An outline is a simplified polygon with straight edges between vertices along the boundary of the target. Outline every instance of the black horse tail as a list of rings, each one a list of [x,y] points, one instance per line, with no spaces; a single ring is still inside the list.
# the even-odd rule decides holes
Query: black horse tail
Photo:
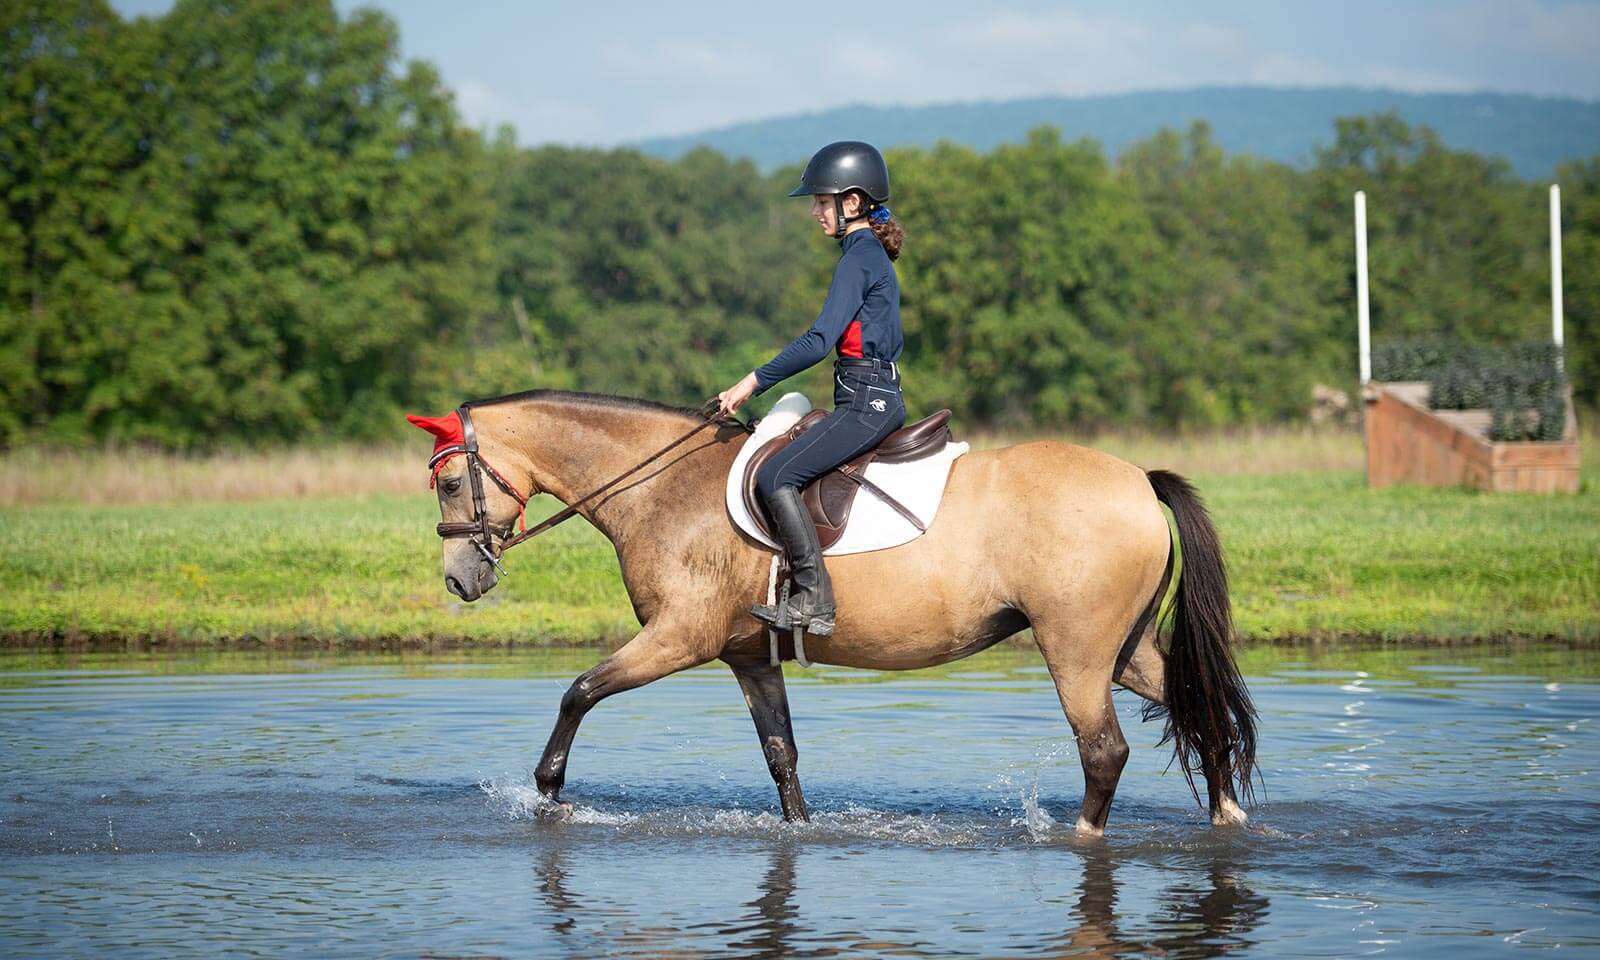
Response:
[[[1216,531],[1198,494],[1187,480],[1171,471],[1155,470],[1146,473],[1157,498],[1171,509],[1176,525],[1181,566],[1175,599],[1167,612],[1172,624],[1164,674],[1165,727],[1161,743],[1173,742],[1174,754],[1198,802],[1193,773],[1198,769],[1206,776],[1213,806],[1231,779],[1238,784],[1238,797],[1253,799],[1252,778],[1256,773],[1256,712],[1232,655],[1233,628],[1226,572]]]

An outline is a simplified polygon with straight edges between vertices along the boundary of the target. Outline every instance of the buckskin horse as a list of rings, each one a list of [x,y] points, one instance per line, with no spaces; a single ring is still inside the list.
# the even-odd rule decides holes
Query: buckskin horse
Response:
[[[969,657],[1030,626],[1077,741],[1086,786],[1077,832],[1101,836],[1129,749],[1111,700],[1114,682],[1148,700],[1145,718],[1165,713],[1164,736],[1198,801],[1194,772],[1204,775],[1213,824],[1243,824],[1255,763],[1254,709],[1231,655],[1231,614],[1220,544],[1203,505],[1188,482],[1174,472],[1144,470],[1107,454],[1061,441],[1045,440],[964,454],[953,464],[936,518],[921,537],[892,549],[827,558],[838,604],[836,632],[806,642],[815,662],[879,670],[914,669]],[[570,685],[534,776],[540,793],[558,807],[574,736],[587,712],[603,699],[718,658],[727,664],[741,686],[787,821],[807,818],[782,670],[770,659],[764,625],[748,612],[765,594],[772,551],[734,528],[723,505],[726,475],[753,428],[737,419],[712,417],[714,400],[698,411],[629,398],[551,390],[536,390],[467,404],[445,417],[409,419],[438,437],[431,467],[440,505],[445,588],[469,603],[494,587],[502,551],[576,514],[613,542],[640,632]],[[530,496],[546,492],[568,506],[532,529],[513,532]],[[1175,547],[1161,503],[1172,511],[1182,562],[1167,617],[1157,616],[1174,573]]]

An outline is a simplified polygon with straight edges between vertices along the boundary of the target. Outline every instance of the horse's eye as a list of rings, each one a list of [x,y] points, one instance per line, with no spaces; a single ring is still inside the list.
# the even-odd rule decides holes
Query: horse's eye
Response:
[[[458,478],[450,478],[445,481],[444,486],[445,492],[450,495],[455,495],[461,489],[461,480]]]

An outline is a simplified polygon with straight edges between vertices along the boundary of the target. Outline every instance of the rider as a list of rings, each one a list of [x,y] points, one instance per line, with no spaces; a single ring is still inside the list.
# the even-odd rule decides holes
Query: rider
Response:
[[[906,421],[897,362],[904,348],[899,313],[899,283],[892,263],[899,255],[905,233],[888,208],[889,180],[886,163],[877,148],[861,141],[841,141],[824,146],[811,159],[791,197],[812,195],[811,213],[826,234],[837,239],[842,249],[822,311],[810,327],[772,359],[719,395],[723,415],[732,414],[744,401],[818,362],[832,346],[837,352],[834,368],[834,411],[766,462],[757,475],[757,486],[791,565],[791,588],[786,609],[760,603],[751,608],[754,616],[783,629],[798,625],[821,637],[833,633],[835,602],[813,523],[799,493],[814,478],[872,448]]]

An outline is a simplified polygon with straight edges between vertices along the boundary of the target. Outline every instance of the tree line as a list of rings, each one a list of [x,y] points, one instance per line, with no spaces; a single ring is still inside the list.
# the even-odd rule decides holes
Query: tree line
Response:
[[[339,16],[330,0],[180,0],[166,16],[123,20],[102,0],[19,0],[0,9],[0,445],[134,441],[173,448],[394,436],[406,410],[440,411],[466,399],[543,386],[602,391],[695,405],[761,363],[811,322],[838,252],[787,194],[802,163],[770,173],[703,148],[671,161],[624,149],[518,148],[509,129],[488,136],[465,125],[435,70],[400,58],[396,26],[375,10]],[[954,144],[889,151],[895,211],[909,234],[901,261],[905,384],[912,416],[948,405],[967,427],[1089,430],[1123,423],[1175,428],[1294,420],[1306,414],[1314,384],[1355,388],[1352,192],[1368,192],[1374,338],[1448,334],[1473,343],[1523,342],[1549,329],[1546,185],[1518,180],[1503,160],[1448,148],[1431,131],[1382,115],[1342,119],[1305,168],[1224,153],[1203,123],[1159,134],[1109,158],[1097,144],[1040,127],[1023,142],[980,152]],[[1582,402],[1600,402],[1600,154],[1561,169],[1566,233],[1567,369]],[[782,387],[826,399],[828,371],[818,368]]]

